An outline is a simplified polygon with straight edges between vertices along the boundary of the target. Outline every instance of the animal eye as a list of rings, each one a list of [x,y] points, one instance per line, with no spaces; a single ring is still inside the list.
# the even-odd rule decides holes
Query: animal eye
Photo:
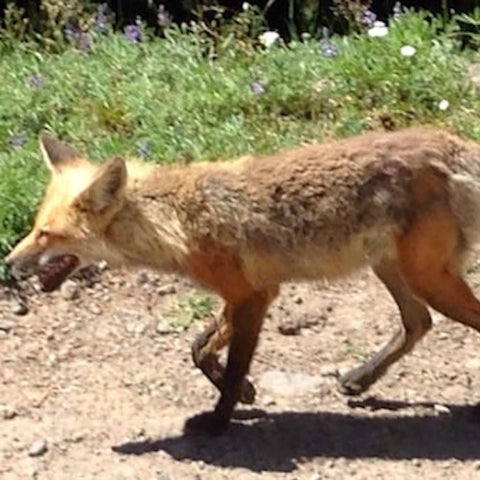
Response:
[[[45,229],[41,229],[38,233],[37,235],[37,239],[39,240],[43,240],[47,239],[49,235],[49,231]]]

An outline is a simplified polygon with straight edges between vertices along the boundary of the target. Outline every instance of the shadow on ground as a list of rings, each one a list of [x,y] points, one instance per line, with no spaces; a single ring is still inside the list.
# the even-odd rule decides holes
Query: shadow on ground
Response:
[[[256,419],[248,424],[235,421],[224,435],[219,437],[185,434],[180,436],[126,443],[113,448],[115,452],[138,455],[163,450],[177,460],[189,459],[225,467],[241,467],[256,471],[270,471],[289,472],[296,469],[295,461],[317,457],[370,458],[401,460],[417,458],[434,460],[453,459],[467,460],[480,459],[480,406],[449,405],[450,414],[412,415],[398,412],[408,407],[417,406],[433,407],[433,404],[407,404],[402,402],[370,400],[350,402],[350,406],[360,411],[352,413],[306,412],[299,413],[289,412],[266,415],[260,411],[255,411]],[[385,411],[382,415],[368,416],[360,412],[364,409]],[[240,411],[236,417],[245,419],[253,415]]]

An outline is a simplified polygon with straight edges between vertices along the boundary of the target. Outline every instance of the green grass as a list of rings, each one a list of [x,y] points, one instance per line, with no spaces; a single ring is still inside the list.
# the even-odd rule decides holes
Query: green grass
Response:
[[[221,39],[215,61],[208,56],[204,37],[171,31],[167,39],[157,39],[141,45],[132,44],[120,34],[95,39],[94,51],[86,55],[72,49],[59,54],[47,54],[26,45],[0,52],[0,238],[0,258],[29,226],[47,177],[39,156],[36,139],[40,130],[48,130],[71,142],[93,159],[101,160],[114,155],[136,156],[139,141],[148,141],[152,161],[166,163],[178,160],[211,160],[254,152],[265,152],[330,136],[346,136],[381,127],[381,116],[389,116],[398,128],[409,124],[430,123],[449,126],[468,137],[480,140],[480,96],[466,85],[466,64],[476,53],[461,50],[457,42],[445,34],[437,33],[438,22],[427,22],[422,15],[410,13],[391,24],[388,37],[374,39],[364,35],[333,39],[340,52],[336,58],[328,59],[323,56],[317,41],[295,42],[287,46],[278,44],[268,49],[244,49],[245,45],[228,37]],[[252,93],[250,86],[256,79],[266,84],[266,92],[259,96]],[[12,135],[26,134],[27,144],[14,149],[10,143]],[[411,58],[401,57],[400,48],[406,44],[414,46],[418,52]],[[44,86],[33,89],[28,84],[32,74],[42,74]],[[450,108],[444,113],[437,108],[442,98],[450,101]]]

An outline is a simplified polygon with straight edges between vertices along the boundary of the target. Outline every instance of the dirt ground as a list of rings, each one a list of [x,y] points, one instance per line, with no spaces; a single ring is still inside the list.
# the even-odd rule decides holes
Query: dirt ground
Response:
[[[106,270],[100,277],[69,284],[73,291],[29,295],[27,315],[13,314],[16,303],[10,290],[0,292],[0,479],[5,480],[30,479],[61,480],[92,479],[118,480],[229,479],[279,478],[315,480],[355,478],[362,479],[383,478],[480,479],[480,408],[477,404],[480,385],[480,334],[435,314],[433,329],[414,351],[391,368],[387,375],[361,397],[344,397],[337,391],[337,375],[363,360],[389,338],[399,317],[391,299],[371,273],[363,273],[335,285],[313,284],[285,285],[266,322],[250,374],[257,387],[257,400],[252,407],[239,406],[233,426],[221,438],[182,434],[184,421],[190,416],[213,407],[218,394],[191,362],[190,343],[206,322],[199,320],[182,332],[170,331],[164,316],[180,300],[199,294],[188,281],[170,276],[160,277],[146,272],[112,274]],[[469,274],[470,283],[480,292],[480,270]],[[294,331],[285,336],[285,326]]]

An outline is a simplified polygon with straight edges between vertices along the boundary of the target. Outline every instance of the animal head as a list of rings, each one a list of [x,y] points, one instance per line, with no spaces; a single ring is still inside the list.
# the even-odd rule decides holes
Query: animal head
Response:
[[[124,202],[127,173],[125,162],[121,158],[116,158],[101,166],[90,163],[73,148],[48,135],[40,135],[40,147],[43,158],[51,174],[49,184],[30,233],[18,243],[5,260],[6,264],[11,266],[13,270],[23,274],[38,273],[40,282],[44,291],[51,291],[59,287],[68,276],[80,267],[105,258],[108,250],[105,243],[105,233],[114,216],[122,207]]]

